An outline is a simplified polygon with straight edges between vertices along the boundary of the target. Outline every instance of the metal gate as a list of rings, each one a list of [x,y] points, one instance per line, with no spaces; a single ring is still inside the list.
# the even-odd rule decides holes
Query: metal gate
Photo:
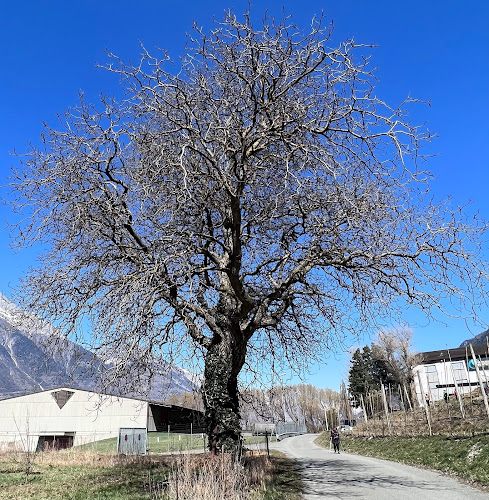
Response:
[[[118,454],[135,455],[146,454],[147,444],[147,428],[120,428],[118,436],[118,444],[117,446]]]

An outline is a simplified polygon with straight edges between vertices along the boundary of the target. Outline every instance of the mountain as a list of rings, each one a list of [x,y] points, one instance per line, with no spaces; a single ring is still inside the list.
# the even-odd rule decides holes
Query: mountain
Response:
[[[167,364],[162,360],[158,360],[141,373],[135,374],[130,380],[134,383],[115,386],[107,386],[106,381],[111,374],[113,362],[102,359],[90,351],[58,334],[52,325],[40,321],[34,316],[24,312],[0,293],[0,399],[62,386],[69,386],[77,388],[150,399],[157,401],[163,401],[173,394],[180,394],[196,390],[199,384],[190,372]]]
[[[488,337],[489,339],[489,329],[473,337],[462,342],[459,347],[466,347],[470,345],[468,344],[472,344],[473,346],[478,345],[487,345],[487,342],[486,337]]]

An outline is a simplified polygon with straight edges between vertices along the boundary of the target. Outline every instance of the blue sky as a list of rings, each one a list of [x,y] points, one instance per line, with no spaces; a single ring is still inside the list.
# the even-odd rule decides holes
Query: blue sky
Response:
[[[313,15],[321,12],[334,21],[334,42],[353,36],[357,42],[377,45],[371,52],[379,80],[378,95],[395,106],[409,94],[419,99],[431,101],[431,107],[421,105],[412,109],[412,121],[419,123],[427,122],[429,129],[439,136],[430,147],[430,153],[440,153],[426,164],[437,178],[432,185],[432,193],[437,199],[451,195],[456,205],[471,200],[482,216],[489,220],[489,56],[489,3],[483,0],[467,2],[453,1],[328,1],[254,1],[252,13],[259,18],[265,11],[280,16],[284,5],[299,26],[307,26]],[[190,31],[194,20],[206,28],[211,26],[213,17],[220,19],[225,9],[232,8],[239,15],[246,10],[248,2],[235,0],[206,2],[192,0],[178,3],[165,0],[113,1],[24,0],[24,2],[0,2],[0,114],[0,184],[4,185],[11,165],[17,161],[8,152],[25,150],[28,142],[38,143],[43,120],[53,124],[58,114],[71,105],[76,105],[79,91],[84,91],[88,101],[96,101],[100,92],[111,94],[117,87],[117,79],[94,66],[106,62],[105,48],[125,59],[137,60],[140,40],[149,50],[156,46],[168,49],[176,59],[182,53],[186,34]],[[464,339],[482,331],[484,327],[449,318],[442,323],[428,323],[415,311],[406,311],[405,320],[415,328],[414,347],[419,351],[458,346]],[[11,250],[8,229],[0,232],[0,256],[2,263],[0,290],[8,297],[29,265],[35,265],[37,253],[34,249],[17,253]],[[325,361],[325,365],[314,367],[308,381],[320,387],[338,388],[340,379],[347,376],[347,355],[340,354]],[[13,220],[9,207],[0,206],[0,221]],[[489,313],[482,312],[488,322]]]

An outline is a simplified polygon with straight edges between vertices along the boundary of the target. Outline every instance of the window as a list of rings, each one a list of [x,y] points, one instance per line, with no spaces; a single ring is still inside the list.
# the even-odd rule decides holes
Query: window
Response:
[[[458,384],[460,381],[460,383],[467,382],[467,378],[466,374],[465,365],[463,361],[459,361],[455,362],[452,362],[451,365],[453,371],[453,375]]]
[[[58,406],[61,410],[63,407],[72,396],[74,393],[73,391],[61,390],[57,391],[55,391],[51,393],[52,396],[55,400],[58,405]]]
[[[436,389],[439,382],[438,375],[436,367],[436,365],[426,365],[425,368],[426,374],[430,389],[432,391]]]

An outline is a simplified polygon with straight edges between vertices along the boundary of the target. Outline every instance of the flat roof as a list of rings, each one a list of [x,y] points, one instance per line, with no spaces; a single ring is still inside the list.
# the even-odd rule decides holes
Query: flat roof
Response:
[[[471,359],[471,352],[469,347],[457,347],[459,348],[447,349],[439,350],[420,353],[422,359],[421,364],[425,364],[439,362],[444,361],[465,359],[467,355]],[[474,352],[476,356],[487,356],[487,345],[473,345]]]

